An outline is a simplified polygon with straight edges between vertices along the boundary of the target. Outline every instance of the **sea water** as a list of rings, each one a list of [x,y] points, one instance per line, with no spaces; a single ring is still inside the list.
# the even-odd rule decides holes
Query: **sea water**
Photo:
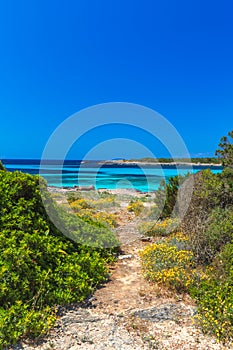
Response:
[[[20,171],[31,174],[39,174],[47,180],[49,186],[65,187],[84,186],[93,186],[97,189],[103,188],[108,189],[134,189],[145,192],[157,190],[162,180],[168,181],[169,178],[178,175],[184,175],[188,173],[195,173],[201,170],[210,168],[213,173],[220,173],[223,167],[215,166],[203,166],[197,165],[193,166],[187,165],[146,165],[140,164],[134,165],[106,163],[95,161],[86,161],[84,164],[80,161],[66,160],[64,164],[58,161],[50,161],[44,162],[42,166],[39,160],[3,160],[3,163],[7,170],[12,171]]]

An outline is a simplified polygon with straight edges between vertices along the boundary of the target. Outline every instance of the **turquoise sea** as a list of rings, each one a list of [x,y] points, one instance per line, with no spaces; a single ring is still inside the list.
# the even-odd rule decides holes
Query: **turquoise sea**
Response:
[[[162,179],[166,181],[171,177],[179,174],[182,175],[189,173],[187,172],[195,173],[203,169],[210,168],[212,172],[217,173],[221,172],[222,168],[218,166],[202,166],[196,165],[192,167],[188,165],[180,165],[177,167],[173,165],[129,165],[104,164],[98,161],[86,161],[83,165],[82,161],[66,160],[64,164],[59,161],[47,161],[40,165],[40,160],[19,160],[7,159],[3,161],[4,166],[10,171],[14,171],[18,170],[26,173],[35,174],[39,174],[47,180],[49,186],[67,187],[82,186],[93,186],[97,189],[102,188],[110,189],[123,188],[131,188],[146,192],[157,190]]]

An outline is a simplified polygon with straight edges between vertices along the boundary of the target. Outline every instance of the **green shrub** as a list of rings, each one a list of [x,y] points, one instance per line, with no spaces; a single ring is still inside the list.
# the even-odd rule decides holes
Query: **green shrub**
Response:
[[[147,220],[156,220],[160,217],[160,213],[161,211],[159,207],[157,207],[159,206],[155,204],[151,206],[147,209],[146,216]]]
[[[70,203],[74,202],[74,201],[82,198],[81,193],[78,191],[70,191],[72,192],[68,192],[66,196],[67,197],[67,201]]]
[[[0,347],[2,350],[3,346],[17,342],[19,338],[23,335],[29,337],[33,337],[38,336],[47,332],[54,324],[56,320],[55,309],[53,310],[49,307],[41,308],[39,311],[37,310],[30,309],[29,305],[25,304],[21,301],[17,301],[15,304],[10,306],[7,310],[4,308],[0,308]]]
[[[218,253],[223,245],[231,241],[232,237],[233,216],[232,212],[233,202],[231,187],[233,183],[232,173],[215,174],[211,173],[208,169],[195,175],[194,190],[192,199],[188,210],[182,224],[182,230],[190,239],[192,248],[196,259],[198,263],[210,263]]]
[[[201,326],[204,333],[213,334],[220,340],[227,341],[232,341],[233,327],[233,287],[232,283],[233,275],[231,272],[231,277],[227,280],[221,282],[213,277],[213,276],[206,280],[199,283],[197,287],[193,290],[192,295],[196,300],[198,304],[198,312],[197,319],[200,326]]]
[[[219,145],[219,149],[217,150],[215,154],[222,160],[223,166],[232,168],[233,162],[233,130],[232,130],[228,132],[228,136],[223,136],[220,141]]]
[[[197,258],[197,262],[208,263],[213,261],[216,254],[220,251],[223,246],[232,240],[233,236],[233,229],[232,231],[233,223],[233,212],[230,210],[225,210],[218,207],[215,209],[213,209],[206,220],[204,228],[198,232],[195,236],[191,236],[191,246],[194,253]]]
[[[1,159],[0,161],[0,171],[5,171],[6,170],[2,163]]]
[[[146,236],[151,237],[156,236],[156,233],[154,229],[155,225],[155,223],[151,221],[143,221],[138,224],[138,229],[141,234]]]
[[[102,282],[107,279],[107,260],[111,258],[111,249],[104,249],[105,246],[115,247],[116,239],[110,231],[97,222],[86,222],[74,215],[69,214],[55,204],[46,190],[46,185],[42,181],[44,201],[50,209],[50,214],[63,223],[67,232],[66,236],[57,229],[51,221],[44,207],[39,186],[39,177],[16,172],[12,173],[0,171],[0,305],[0,348],[16,342],[23,336],[29,336],[34,337],[47,331],[53,324],[55,320],[55,305],[81,301],[85,298]]]
[[[176,204],[177,204],[177,198],[179,189],[182,184],[188,179],[191,174],[189,174],[182,176],[180,175],[172,177],[169,178],[167,183],[166,184],[164,180],[160,182],[160,186],[157,192],[156,191],[155,203],[157,206],[160,214],[158,218],[163,219],[170,217],[171,215],[176,216],[179,214],[179,209]]]
[[[221,251],[218,255],[213,263],[215,270],[219,271],[219,275],[223,278],[227,279],[228,277],[233,275],[233,240],[232,243],[229,243],[224,246]]]
[[[112,201],[116,200],[117,195],[112,193],[110,193],[106,191],[101,191],[103,192],[98,192],[98,197],[100,197],[102,199],[111,199]]]

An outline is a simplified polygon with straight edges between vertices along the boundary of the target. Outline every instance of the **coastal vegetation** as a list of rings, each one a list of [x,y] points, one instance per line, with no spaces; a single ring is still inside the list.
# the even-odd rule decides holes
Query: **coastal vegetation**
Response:
[[[117,243],[111,231],[101,222],[97,218],[90,220],[72,216],[68,214],[54,202],[46,189],[46,185],[39,177],[17,172],[10,173],[1,169],[0,174],[0,305],[0,348],[16,342],[23,337],[35,337],[46,332],[55,322],[58,309],[58,305],[63,305],[82,301],[92,293],[96,287],[108,278],[108,262],[112,261],[114,248]],[[71,240],[56,228],[50,219],[45,209],[41,196],[40,186],[44,187],[43,193],[44,199],[55,217],[61,217],[67,227],[75,227]],[[85,240],[90,243],[94,240],[95,244],[85,244]],[[105,245],[113,247],[109,250]]]
[[[71,193],[68,197],[68,202],[72,210],[76,213],[77,217],[82,218],[83,220],[88,222],[93,221],[97,224],[98,223],[102,225],[107,228],[113,228],[117,226],[117,218],[115,214],[107,211],[107,209],[116,206],[117,204],[113,195],[99,194],[99,198],[93,199],[95,198],[83,198],[80,194],[76,192],[77,193]]]
[[[1,161],[0,162],[0,170],[5,171],[5,169]]]
[[[144,208],[144,206],[142,202],[143,201],[137,200],[139,199],[135,199],[130,201],[128,206],[127,208],[129,212],[134,212],[135,215],[138,216],[141,214]]]
[[[160,221],[149,227],[144,226],[144,233],[152,236],[157,237],[157,242],[148,246],[141,252],[142,268],[145,277],[154,282],[162,284],[178,292],[188,292],[197,302],[197,312],[196,320],[205,333],[214,334],[220,340],[232,342],[233,326],[233,200],[233,172],[232,165],[233,143],[225,136],[219,144],[220,149],[216,153],[220,155],[223,161],[224,169],[221,174],[214,174],[209,170],[205,170],[194,175],[194,190],[189,208],[181,224],[172,230],[171,223],[175,218],[166,219],[173,212],[166,207],[160,216]],[[174,194],[177,190],[177,182],[174,178],[167,193],[166,203],[172,203]],[[161,226],[166,237],[161,240]],[[229,137],[232,138],[233,132],[229,132]]]
[[[219,148],[216,152],[216,155],[222,160],[222,164],[225,166],[233,167],[233,149],[232,145],[233,137],[233,130],[231,131],[229,131],[227,136],[223,136],[220,141]]]
[[[147,246],[141,253],[142,265],[142,269],[145,277],[151,281],[162,284],[179,292],[187,291],[190,285],[194,278],[195,273],[193,260],[193,254],[191,250],[181,249],[175,245],[172,241],[167,239]],[[182,239],[180,242],[184,242]]]
[[[192,163],[193,165],[198,164],[208,164],[221,165],[222,163],[221,159],[217,157],[205,157],[185,158],[153,158],[147,157],[145,158],[136,159],[124,160],[127,161],[132,162],[159,163]],[[218,155],[220,154],[215,154]]]

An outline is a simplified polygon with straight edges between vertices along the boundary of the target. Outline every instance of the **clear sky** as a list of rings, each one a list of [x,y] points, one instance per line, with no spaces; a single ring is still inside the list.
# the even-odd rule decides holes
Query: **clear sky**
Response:
[[[0,158],[39,158],[48,139],[56,127],[69,116],[82,109],[96,104],[119,101],[141,104],[157,111],[171,122],[183,138],[192,156],[209,156],[213,155],[220,138],[233,128],[233,4],[232,0],[107,0],[70,0],[66,1],[52,0],[6,0],[0,2],[0,111],[1,121]],[[115,148],[112,156],[125,156],[125,143],[118,142],[117,153]],[[143,154],[129,145],[129,157],[139,157]],[[105,133],[100,127],[99,134],[94,137],[99,142],[104,141]],[[122,135],[119,127],[118,132],[114,131],[116,139]],[[88,152],[88,136],[83,146]],[[109,143],[109,149],[116,147],[116,142]],[[123,129],[123,136],[127,138],[127,132]],[[161,152],[158,156],[166,156],[166,152]]]

